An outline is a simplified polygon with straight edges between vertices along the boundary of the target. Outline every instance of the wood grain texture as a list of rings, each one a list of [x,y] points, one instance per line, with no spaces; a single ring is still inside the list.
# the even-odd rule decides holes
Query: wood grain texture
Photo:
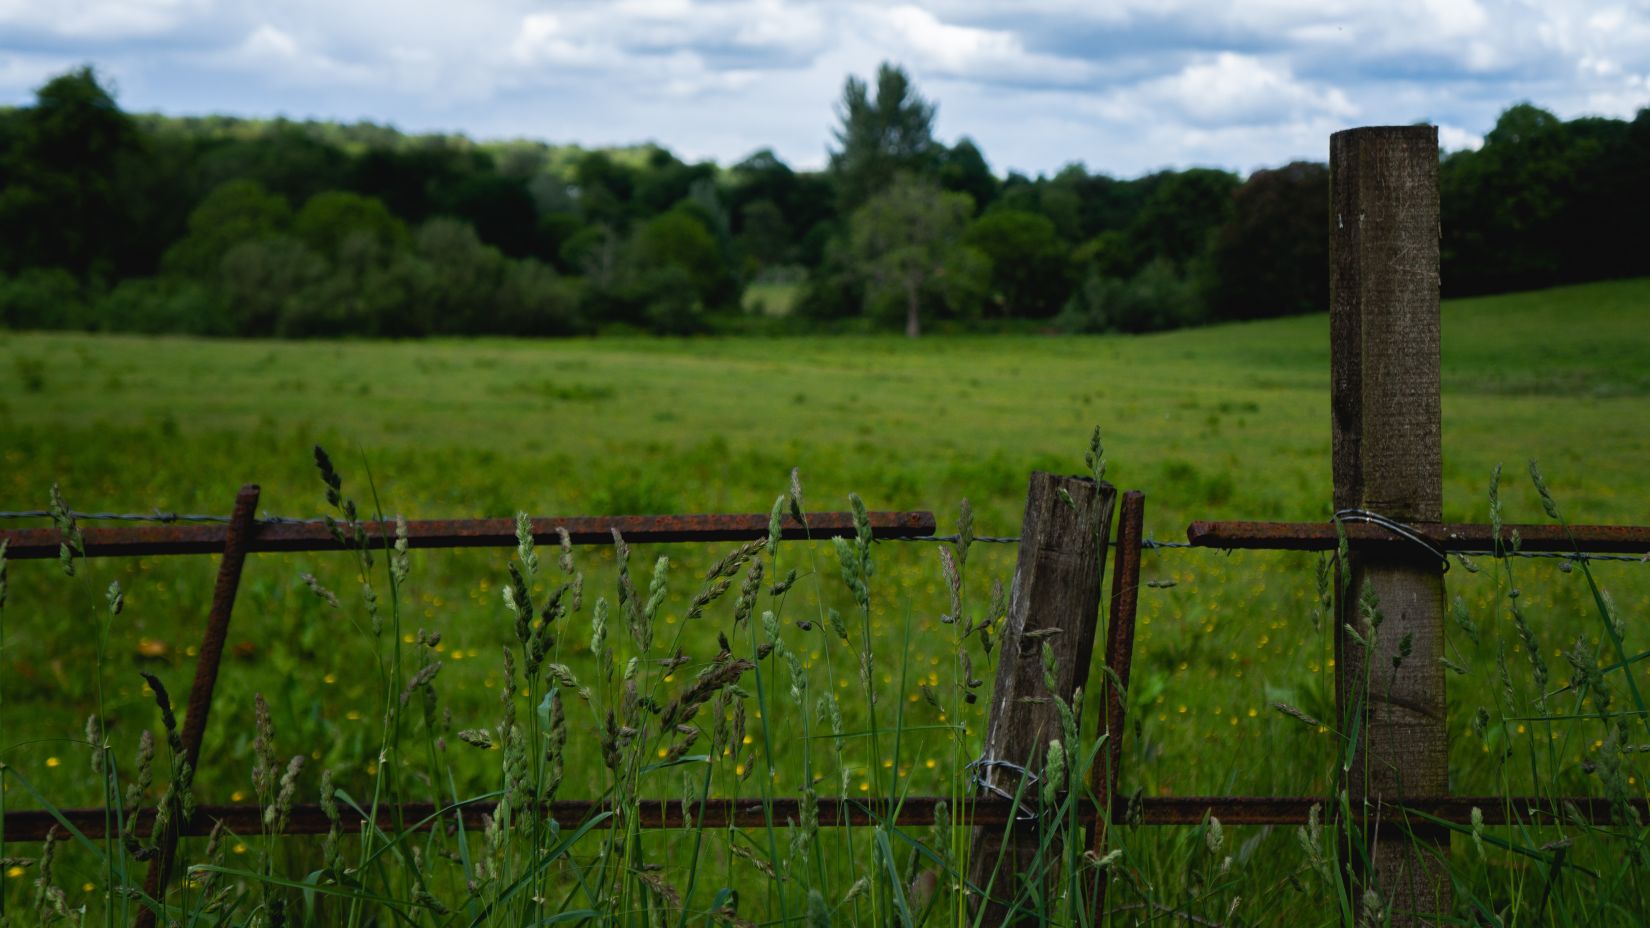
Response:
[[[1009,611],[999,646],[998,665],[982,756],[1042,771],[1049,741],[1061,737],[1060,717],[1051,696],[1071,702],[1079,688],[1085,687],[1096,632],[1104,571],[1103,557],[1117,495],[1110,484],[1037,472],[1031,476]],[[1039,836],[1035,821],[1008,828],[977,828],[970,860],[969,881],[988,891],[979,923],[987,928],[1026,921],[1031,915],[1013,904],[1029,881],[1048,881],[1060,856],[1057,847],[1036,861]],[[987,782],[1011,795],[1021,791],[1020,775],[1011,769],[986,767],[979,772]],[[1042,652],[1044,641],[1052,647],[1056,660],[1054,693],[1046,686]],[[1029,809],[1037,809],[1039,787],[1028,783],[1022,792]]]
[[[1402,522],[1438,522],[1443,514],[1440,380],[1439,231],[1437,132],[1432,126],[1354,128],[1331,137],[1331,316],[1334,503],[1337,508],[1364,508]],[[1345,782],[1355,808],[1365,800],[1445,793],[1448,785],[1445,679],[1441,663],[1445,596],[1438,564],[1407,552],[1365,552],[1352,557],[1337,613],[1344,627],[1337,640],[1337,692],[1341,719],[1361,733]],[[1422,827],[1414,840],[1397,828],[1381,827],[1370,837],[1370,868],[1352,875],[1359,900],[1370,881],[1393,911],[1393,925],[1432,924],[1451,911],[1449,875],[1437,856],[1448,857],[1449,832]],[[1368,634],[1359,604],[1371,590],[1382,616],[1369,649],[1347,636],[1345,624]]]

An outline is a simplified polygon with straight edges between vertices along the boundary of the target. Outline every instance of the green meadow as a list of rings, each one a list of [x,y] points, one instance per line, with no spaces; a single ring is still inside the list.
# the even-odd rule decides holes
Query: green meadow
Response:
[[[1016,535],[1030,471],[1082,472],[1091,429],[1103,429],[1108,481],[1146,492],[1149,535],[1178,542],[1192,519],[1327,520],[1331,508],[1328,319],[1317,315],[1144,336],[1040,336],[274,342],[20,333],[0,334],[0,510],[46,509],[53,482],[77,511],[225,513],[241,483],[260,483],[265,513],[313,518],[327,509],[311,448],[324,445],[361,508],[410,518],[769,511],[798,467],[808,510],[845,510],[854,492],[872,509],[931,509],[950,533],[966,498],[979,536]],[[594,797],[613,786],[603,765],[602,707],[624,697],[591,644],[595,600],[610,600],[618,654],[647,657],[642,680],[667,695],[692,678],[655,658],[711,659],[722,631],[747,655],[764,635],[796,662],[762,661],[742,685],[754,695],[745,738],[704,768],[707,795],[873,795],[958,793],[990,700],[966,701],[955,655],[966,649],[989,694],[992,655],[939,619],[951,606],[935,543],[874,543],[865,621],[827,543],[779,544],[751,619],[731,622],[740,583],[697,618],[686,617],[706,570],[732,546],[636,547],[627,569],[645,597],[665,555],[655,641],[644,654],[623,629],[613,548],[575,549],[584,581],[582,610],[563,616],[552,659],[597,691],[590,701],[563,694],[569,730],[560,798]],[[514,551],[414,551],[393,626],[374,634],[350,554],[256,555],[248,560],[196,792],[203,802],[253,801],[254,693],[268,700],[280,755],[305,755],[298,801],[314,802],[322,770],[357,797],[382,781],[377,758],[399,757],[409,800],[498,790],[501,752],[460,744],[455,732],[496,725],[514,621],[501,597]],[[1159,550],[1146,553],[1123,788],[1151,795],[1324,795],[1337,759],[1331,624],[1322,614],[1316,555]],[[1442,310],[1445,519],[1488,521],[1487,487],[1498,464],[1507,522],[1546,520],[1525,468],[1535,459],[1570,523],[1650,523],[1650,279],[1447,302]],[[53,561],[12,562],[0,644],[0,760],[58,807],[98,803],[85,719],[99,713],[123,766],[159,716],[138,671],[156,674],[183,703],[212,586],[214,557],[84,561],[70,578]],[[1464,794],[1601,794],[1596,753],[1612,735],[1591,705],[1528,706],[1614,654],[1582,572],[1556,560],[1483,560],[1446,578],[1470,622],[1449,628],[1452,790]],[[1130,887],[1113,891],[1123,925],[1166,907],[1225,924],[1340,923],[1330,887],[1311,881],[1294,828],[1226,828],[1227,864],[1204,860],[1207,829],[1120,829]],[[786,873],[785,839],[715,837],[705,875],[687,876],[689,833],[653,835],[649,852],[693,912],[725,905],[717,886],[750,886],[738,915],[761,923],[795,917],[816,888],[844,921],[877,921],[877,896],[846,900],[869,838],[826,829],[815,875],[765,879],[748,854]],[[1571,823],[1488,831],[1525,850],[1570,837],[1592,870],[1553,885],[1528,855],[1457,838],[1453,860],[1466,893],[1486,911],[1600,924],[1631,924],[1643,914],[1636,879],[1597,865],[1614,852]],[[1633,655],[1650,649],[1650,565],[1593,564]],[[438,677],[401,724],[419,748],[381,754],[390,654],[440,664]],[[227,866],[303,876],[317,869],[318,840],[274,846],[245,836],[231,843]],[[1013,575],[1014,546],[977,543],[962,578],[965,614],[989,619],[992,585]],[[73,904],[104,913],[99,865],[88,851],[63,858],[57,878]],[[697,767],[662,766],[639,781],[641,795],[678,797],[699,786]],[[20,864],[6,870],[4,899],[28,910],[35,874]],[[574,899],[579,863],[556,863],[544,898]],[[1623,677],[1650,689],[1645,663],[1612,672],[1617,709],[1633,707]],[[536,598],[561,583],[554,552],[541,549]],[[455,864],[429,891],[463,900],[466,873]],[[1642,754],[1627,752],[1622,777],[1644,798]],[[236,925],[268,908],[250,877]],[[39,806],[10,779],[7,808]],[[1281,701],[1324,723],[1315,727],[1273,709]],[[124,590],[124,611],[107,614],[109,583]],[[878,659],[861,681],[861,636]],[[341,600],[336,608],[310,590],[306,574]],[[848,618],[850,636],[833,635],[830,610]],[[1534,637],[1511,619],[1511,588]],[[941,890],[931,923],[950,921]],[[841,735],[882,727],[899,738]],[[789,591],[766,589],[796,569]]]

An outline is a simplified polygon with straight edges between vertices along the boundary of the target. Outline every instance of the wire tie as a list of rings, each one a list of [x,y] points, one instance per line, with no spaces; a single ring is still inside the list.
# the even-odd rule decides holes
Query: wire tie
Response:
[[[1447,555],[1439,548],[1430,542],[1411,526],[1365,509],[1350,508],[1337,511],[1332,519],[1337,522],[1358,522],[1372,524],[1384,529],[1421,547],[1438,560],[1441,566],[1441,572],[1448,573],[1450,566]]]

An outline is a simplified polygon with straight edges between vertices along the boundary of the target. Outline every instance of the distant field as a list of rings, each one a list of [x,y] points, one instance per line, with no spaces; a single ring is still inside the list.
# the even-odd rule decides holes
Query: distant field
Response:
[[[842,338],[294,343],[34,334],[0,334],[0,510],[44,508],[53,480],[78,510],[224,512],[241,482],[260,482],[269,513],[316,516],[324,504],[309,449],[326,444],[356,499],[369,502],[368,469],[386,510],[415,518],[579,513],[766,512],[799,465],[811,509],[841,509],[850,490],[878,509],[932,508],[950,532],[959,499],[972,501],[979,535],[1016,534],[1028,471],[1078,472],[1091,427],[1103,426],[1112,482],[1148,492],[1148,529],[1159,540],[1178,540],[1192,518],[1327,519],[1330,503],[1327,319],[1322,315],[1141,337]],[[1542,520],[1524,465],[1537,458],[1571,521],[1650,523],[1650,279],[1453,302],[1444,307],[1445,518],[1481,522],[1490,470],[1502,462],[1509,521]],[[1329,740],[1268,708],[1277,699],[1331,717],[1330,634],[1314,624],[1311,557],[1163,551],[1149,555],[1138,660],[1127,786],[1151,791],[1301,794],[1327,787]],[[109,580],[127,588],[127,611],[113,625],[103,674],[116,727],[151,724],[152,710],[132,670],[151,669],[182,693],[211,586],[212,558],[87,563],[73,581],[47,562],[13,563],[0,676],[0,757],[70,804],[89,800],[85,761],[65,739],[78,737],[93,703],[97,620]],[[250,561],[240,597],[202,791],[216,801],[246,790],[251,693],[268,694],[286,747],[314,751],[311,785],[325,765],[358,777],[373,749],[375,685],[352,597],[335,613],[310,594],[298,577],[308,571],[342,594],[353,588],[344,557],[258,555]],[[498,598],[508,551],[420,553],[411,578],[413,620],[444,632],[441,696],[461,727],[488,723],[496,713],[497,657],[510,625]],[[916,683],[949,652],[929,634],[947,603],[933,545],[878,545],[877,623],[897,657],[882,682],[890,700],[920,714]],[[1492,791],[1506,771],[1466,725],[1499,686],[1494,649],[1519,647],[1487,575],[1449,574],[1485,630],[1485,644],[1461,657],[1470,675],[1450,679],[1456,789]],[[1551,651],[1599,634],[1578,579],[1546,563],[1520,564],[1525,607]],[[1650,565],[1598,567],[1629,627],[1629,651],[1650,648]],[[803,571],[801,616],[845,601],[830,549],[797,545],[784,556]],[[717,550],[662,549],[639,552],[642,578],[660,553],[675,560],[665,614],[673,625]],[[1012,572],[1013,548],[994,545],[969,562],[971,597]],[[895,774],[922,785],[945,771],[919,739]],[[589,549],[589,599],[612,594],[611,551]],[[853,674],[814,648],[808,669],[846,694]],[[566,637],[564,658],[578,670],[587,658],[588,615]],[[682,636],[689,654],[715,649],[703,623]],[[495,767],[473,763],[467,786],[484,789]],[[588,739],[573,748],[588,766],[595,750]],[[581,795],[578,766],[562,795]]]
[[[743,307],[746,311],[767,316],[781,317],[790,315],[799,297],[801,289],[800,284],[775,282],[773,283],[754,283],[747,286],[743,299]]]

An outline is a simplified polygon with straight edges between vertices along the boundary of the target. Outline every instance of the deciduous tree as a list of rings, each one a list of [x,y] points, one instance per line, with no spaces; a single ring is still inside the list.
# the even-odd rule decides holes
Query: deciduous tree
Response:
[[[925,299],[935,300],[954,314],[964,314],[979,304],[990,274],[990,259],[961,241],[974,205],[966,194],[945,192],[929,181],[904,176],[854,212],[851,223],[852,252],[866,284],[868,302],[901,303],[905,311],[905,331],[910,338],[921,335],[921,312]]]

